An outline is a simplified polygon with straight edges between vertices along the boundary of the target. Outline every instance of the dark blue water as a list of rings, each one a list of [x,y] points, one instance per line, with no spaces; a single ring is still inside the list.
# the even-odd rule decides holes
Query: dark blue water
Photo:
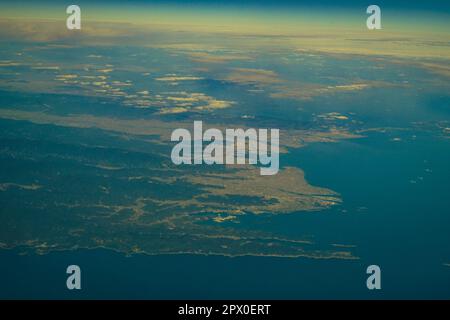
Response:
[[[108,250],[81,250],[70,252],[56,252],[41,256],[33,254],[17,255],[20,250],[0,251],[1,298],[155,298],[159,299],[226,298],[291,298],[450,298],[450,267],[444,265],[450,262],[450,200],[448,189],[450,178],[450,143],[448,139],[435,137],[425,133],[396,132],[387,134],[375,133],[366,138],[332,143],[313,144],[305,148],[293,151],[282,159],[282,165],[297,166],[305,170],[307,180],[314,185],[330,188],[342,194],[343,204],[330,209],[312,213],[301,212],[283,216],[246,217],[242,223],[250,228],[273,230],[294,237],[307,237],[329,250],[333,243],[354,245],[353,252],[360,260],[323,260],[262,257],[237,257],[176,255],[170,256],[153,256],[137,255],[130,257]],[[82,270],[82,291],[68,291],[65,286],[66,277],[65,270],[69,264],[78,264]],[[369,291],[366,287],[366,267],[372,264],[380,265],[382,274],[382,291]],[[402,141],[390,141],[394,137],[399,137]]]

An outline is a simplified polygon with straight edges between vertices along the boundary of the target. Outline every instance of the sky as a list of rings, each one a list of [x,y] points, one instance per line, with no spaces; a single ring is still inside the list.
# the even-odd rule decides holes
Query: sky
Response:
[[[406,0],[378,0],[374,1],[360,0],[129,0],[125,1],[115,0],[99,0],[93,1],[77,0],[70,3],[77,4],[95,3],[102,4],[118,4],[125,5],[134,4],[138,5],[151,4],[164,4],[188,6],[197,5],[222,6],[226,5],[270,7],[309,7],[313,6],[350,7],[366,7],[371,4],[376,4],[388,8],[397,8],[406,9],[404,8],[423,10],[438,11],[445,10],[448,12],[450,9],[450,2],[443,0],[430,0],[426,1],[422,0],[418,1]],[[28,4],[37,2],[28,0],[5,1],[1,0],[2,3]],[[50,4],[68,4],[68,1],[54,0],[48,0],[44,1],[39,1],[39,4],[47,3]]]
[[[280,15],[288,16],[307,15],[313,13],[324,13],[329,16],[329,12],[342,13],[350,17],[354,14],[362,12],[371,4],[376,4],[389,13],[394,12],[398,15],[406,16],[419,13],[423,15],[437,15],[447,19],[450,14],[450,1],[439,1],[435,0],[421,1],[392,0],[388,1],[346,0],[222,0],[134,0],[129,1],[107,0],[88,1],[84,0],[68,1],[53,0],[41,1],[6,1],[0,0],[1,11],[0,15],[4,17],[13,16],[57,17],[61,7],[65,7],[73,3],[90,10],[94,13],[90,18],[94,18],[129,19],[128,15],[136,16],[137,13],[151,14],[150,10],[160,15],[170,15],[176,20],[182,15],[193,12],[199,14],[206,13],[218,16],[229,14],[245,14],[250,20],[252,16],[247,13],[260,14],[266,14],[265,18],[276,17]]]
[[[381,7],[382,29],[376,35],[390,35],[413,34],[426,38],[429,33],[438,39],[443,36],[442,41],[447,41],[450,31],[450,1],[407,1],[401,0],[368,2],[360,0],[353,1],[345,0],[245,0],[170,0],[166,1],[156,0],[137,0],[125,1],[111,0],[87,1],[83,0],[69,1],[16,1],[8,2],[0,0],[0,23],[9,19],[44,20],[64,20],[68,17],[64,9],[70,4],[78,4],[81,8],[83,22],[123,22],[137,25],[170,26],[187,31],[228,32],[273,35],[323,34],[327,33],[342,36],[358,33],[368,35],[366,25],[367,14],[366,9],[368,5],[375,3]],[[39,31],[31,27],[26,30]],[[2,28],[9,28],[3,24]]]

